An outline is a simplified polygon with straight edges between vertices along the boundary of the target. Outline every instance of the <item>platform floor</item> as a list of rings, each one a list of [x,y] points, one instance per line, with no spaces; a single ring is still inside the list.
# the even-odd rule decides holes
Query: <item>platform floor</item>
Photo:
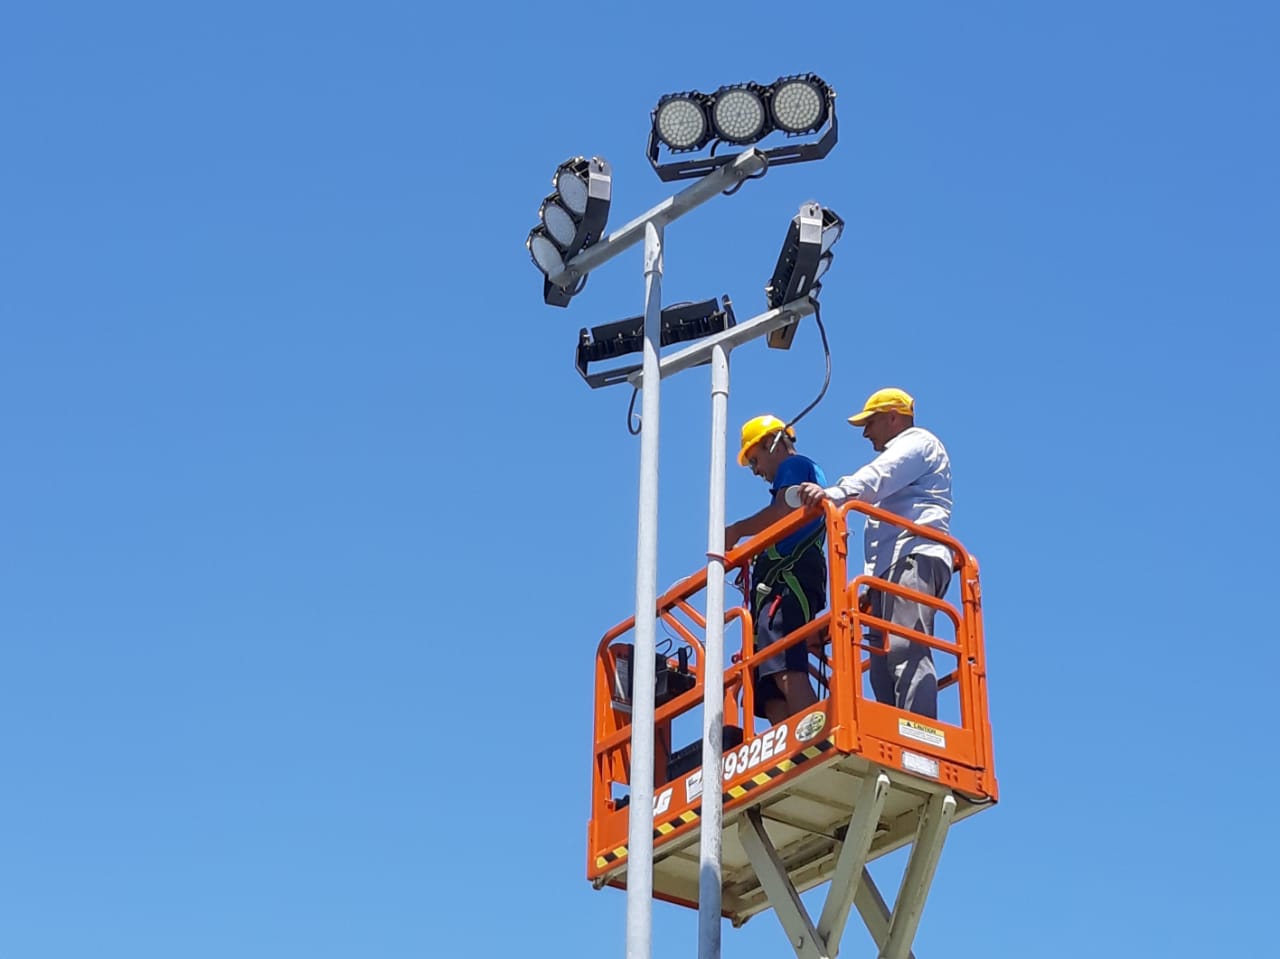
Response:
[[[867,774],[886,773],[892,782],[868,857],[870,862],[912,842],[929,797],[950,790],[934,781],[871,764],[862,758],[835,753],[815,763],[804,775],[761,792],[759,799],[725,811],[722,856],[724,914],[738,924],[771,907],[738,837],[737,824],[750,808],[760,808],[767,833],[797,891],[802,892],[831,879],[841,843]],[[698,900],[700,825],[665,842],[654,843],[653,890],[658,897],[694,905]],[[957,793],[956,821],[985,809],[991,803],[974,803]],[[625,859],[604,878],[609,885],[626,886]]]

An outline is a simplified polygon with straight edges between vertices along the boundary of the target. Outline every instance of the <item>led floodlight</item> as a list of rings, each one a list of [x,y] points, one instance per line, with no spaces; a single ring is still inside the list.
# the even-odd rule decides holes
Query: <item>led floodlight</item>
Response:
[[[711,94],[694,91],[662,96],[653,112],[648,154],[652,166],[663,181],[700,177],[738,157],[738,152],[716,152],[721,143],[747,148],[776,132],[790,138],[821,133],[819,140],[761,149],[771,166],[820,159],[832,150],[838,137],[834,106],[835,92],[815,73],[785,76],[767,86],[751,82],[724,85]],[[663,146],[671,155],[700,151],[710,145],[710,155],[702,159],[658,161]]]
[[[820,290],[820,280],[830,267],[833,257],[831,249],[843,230],[843,221],[838,215],[814,202],[804,203],[791,223],[771,279],[765,289],[768,306],[773,309],[806,296],[813,298]],[[770,347],[784,349],[790,348],[797,324],[793,323],[771,333],[767,342]]]
[[[749,83],[723,87],[714,94],[712,110],[714,128],[718,136],[726,142],[745,145],[758,141],[763,136],[768,118],[763,95],[768,91],[758,85]]]
[[[780,130],[790,135],[799,135],[819,130],[826,120],[828,97],[827,85],[813,74],[780,79],[774,84],[771,102],[771,114],[774,125]]]
[[[588,373],[589,365],[642,351],[644,344],[644,316],[636,316],[618,322],[580,331],[575,366],[584,380],[593,389],[625,382],[630,374],[641,369],[641,363],[627,364],[602,372]],[[736,324],[729,296],[724,296],[722,307],[716,298],[694,303],[673,306],[662,310],[660,345],[664,347],[703,338],[732,327]]]
[[[697,93],[670,94],[661,99],[654,112],[654,133],[673,153],[701,149],[711,137],[706,107],[706,98]]]
[[[563,271],[566,262],[602,238],[607,221],[611,199],[611,167],[601,158],[575,157],[560,164],[551,180],[556,191],[544,198],[539,209],[540,224],[530,232],[526,244],[534,263],[544,275],[544,302],[550,305],[567,306],[570,300],[581,288],[581,282],[572,290],[554,286],[548,278]]]

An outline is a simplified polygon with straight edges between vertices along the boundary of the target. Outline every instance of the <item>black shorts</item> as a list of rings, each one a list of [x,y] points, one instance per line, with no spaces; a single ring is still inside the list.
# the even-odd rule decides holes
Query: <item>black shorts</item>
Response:
[[[757,614],[755,628],[755,650],[759,652],[778,642],[816,617],[825,605],[826,569],[821,550],[813,548],[790,570],[804,595],[804,604],[791,588],[776,580],[774,589],[765,599]],[[782,698],[782,693],[773,677],[782,672],[808,673],[809,657],[807,642],[799,642],[762,661],[754,672],[756,716],[766,717],[762,707],[768,700]]]

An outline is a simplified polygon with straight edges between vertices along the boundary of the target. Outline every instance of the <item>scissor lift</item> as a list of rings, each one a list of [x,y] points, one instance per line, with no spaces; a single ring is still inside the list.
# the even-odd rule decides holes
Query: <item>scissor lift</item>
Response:
[[[907,958],[950,824],[990,807],[998,799],[988,719],[978,563],[957,540],[862,503],[826,506],[830,609],[782,642],[807,644],[821,701],[775,726],[755,728],[751,670],[764,656],[754,651],[750,611],[742,606],[726,609],[726,632],[739,632],[742,648],[724,675],[725,742],[723,774],[722,909],[735,926],[772,907],[800,959],[835,957],[849,913],[856,907],[883,957]],[[658,599],[658,618],[680,654],[660,657],[655,722],[653,893],[660,899],[697,909],[701,799],[705,778],[700,767],[704,617],[696,604],[708,581],[705,569],[679,583]],[[629,673],[633,616],[607,632],[599,645],[596,670],[592,800],[588,847],[588,878],[597,886],[626,887],[630,753]],[[874,577],[848,574],[848,514],[856,511],[944,544],[953,551],[958,606]],[[863,689],[868,663],[885,648],[864,638],[866,627],[928,644],[939,661],[954,659],[955,669],[939,676],[939,689],[958,693],[958,722],[927,719],[875,701]],[[891,624],[859,607],[859,596],[872,587],[934,606],[939,626],[936,638]],[[746,570],[754,555],[811,521],[813,514],[797,510],[727,555],[725,568]],[[865,864],[903,847],[911,849],[893,908],[887,905]],[[831,885],[816,924],[798,895],[827,881]],[[694,742],[678,750],[672,741],[691,736]]]

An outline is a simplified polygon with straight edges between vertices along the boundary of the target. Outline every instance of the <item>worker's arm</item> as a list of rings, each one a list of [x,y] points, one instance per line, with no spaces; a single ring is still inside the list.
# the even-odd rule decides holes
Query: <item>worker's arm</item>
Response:
[[[788,515],[791,511],[783,499],[783,491],[778,491],[772,503],[755,514],[726,526],[725,534],[725,551],[729,550],[740,540],[756,535],[778,520]]]
[[[917,479],[933,466],[941,451],[936,441],[915,432],[903,436],[868,464],[848,476],[841,477],[835,485],[824,490],[827,497],[838,503],[848,499],[855,499],[865,502],[876,503],[904,488]]]

